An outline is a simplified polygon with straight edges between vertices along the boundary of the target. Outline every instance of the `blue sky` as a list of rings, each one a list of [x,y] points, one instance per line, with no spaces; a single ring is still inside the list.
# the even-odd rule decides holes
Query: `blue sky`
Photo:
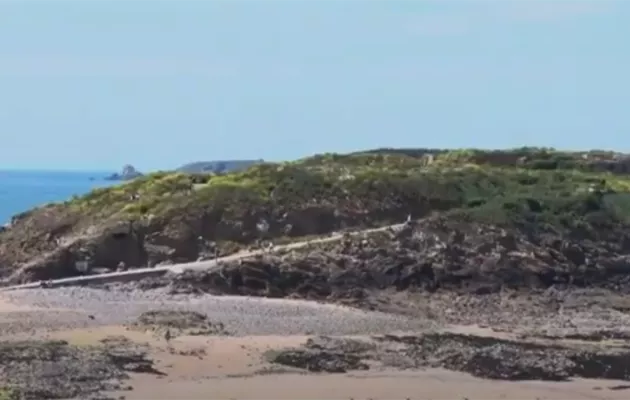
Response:
[[[192,160],[244,158],[290,159],[325,151],[341,152],[378,147],[509,147],[533,145],[578,149],[605,148],[630,151],[630,48],[630,1],[588,1],[398,1],[392,0],[178,1],[4,1],[0,5],[0,168],[115,169],[129,162],[144,170],[173,167]]]

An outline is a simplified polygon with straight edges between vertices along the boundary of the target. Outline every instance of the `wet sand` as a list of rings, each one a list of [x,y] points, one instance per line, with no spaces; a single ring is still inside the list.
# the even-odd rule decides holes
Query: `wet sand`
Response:
[[[25,337],[67,340],[70,344],[83,345],[98,344],[104,337],[123,336],[133,341],[150,345],[150,357],[156,361],[156,368],[167,375],[161,376],[131,373],[131,379],[126,382],[134,390],[108,393],[112,397],[123,396],[127,399],[204,399],[213,398],[236,399],[431,399],[504,399],[508,400],[539,399],[555,400],[566,399],[626,399],[630,397],[630,390],[612,390],[629,383],[621,381],[576,379],[566,382],[549,382],[527,381],[512,382],[484,380],[466,374],[438,369],[412,370],[378,370],[340,374],[310,373],[269,364],[265,356],[266,352],[302,345],[309,337],[311,333],[293,334],[265,334],[266,328],[258,334],[249,333],[226,337],[208,336],[179,336],[167,343],[161,336],[151,333],[131,330],[119,324],[87,326],[46,329],[40,326],[28,332],[3,334],[7,338]],[[29,314],[36,318],[41,312],[52,312],[43,305],[37,306],[16,304],[0,298],[0,321],[19,315],[27,319]],[[456,326],[443,329],[480,335],[493,335],[492,330],[478,327]],[[257,302],[258,310],[275,307],[279,302]],[[76,315],[78,306],[69,312],[57,307],[56,312]],[[303,303],[306,308],[318,309],[320,305],[313,303]],[[266,313],[276,315],[278,310],[267,309]],[[246,312],[241,318],[249,318]],[[496,334],[503,337],[506,333]]]
[[[64,339],[77,344],[90,344],[110,335],[123,335],[133,340],[152,343],[152,358],[159,360],[157,367],[169,375],[165,377],[157,377],[134,373],[127,383],[133,387],[133,391],[114,392],[109,395],[139,400],[147,399],[168,400],[175,398],[198,399],[218,398],[233,399],[389,399],[489,399],[521,400],[526,399],[553,400],[570,399],[627,399],[630,394],[630,390],[610,390],[609,387],[628,385],[624,381],[576,379],[570,382],[511,382],[491,381],[475,378],[466,374],[443,370],[354,372],[345,374],[305,374],[287,369],[268,372],[273,367],[264,361],[264,352],[302,344],[308,336],[255,336],[233,337],[180,337],[173,341],[170,347],[162,340],[152,335],[129,331],[121,327],[107,327],[94,329],[58,332],[48,337]],[[204,349],[205,356],[201,358],[176,353]]]
[[[338,376],[287,375],[259,376],[247,378],[228,378],[191,382],[186,381],[164,382],[133,380],[134,392],[119,392],[128,399],[141,400],[149,398],[163,400],[176,398],[197,399],[219,398],[226,399],[305,399],[415,399],[450,400],[454,399],[515,400],[535,399],[546,400],[589,399],[628,399],[628,390],[613,391],[601,387],[603,385],[612,386],[624,383],[612,381],[603,382],[586,380],[567,383],[516,382],[489,382],[462,374],[448,371],[431,370],[415,372],[399,372],[388,374],[367,373]]]

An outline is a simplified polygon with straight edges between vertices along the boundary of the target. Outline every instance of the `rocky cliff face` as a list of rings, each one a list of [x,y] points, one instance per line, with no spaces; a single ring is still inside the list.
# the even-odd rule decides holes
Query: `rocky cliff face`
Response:
[[[406,208],[383,210],[380,215],[343,214],[333,208],[312,207],[295,211],[280,209],[255,211],[239,220],[224,218],[218,212],[184,217],[176,221],[121,221],[100,225],[92,225],[75,236],[71,231],[82,222],[70,219],[55,220],[60,216],[51,217],[49,222],[56,222],[46,229],[41,226],[47,222],[38,219],[39,212],[21,223],[31,229],[16,229],[8,230],[0,243],[0,255],[19,267],[0,269],[4,276],[14,283],[60,278],[79,274],[75,267],[76,263],[87,258],[93,266],[114,270],[121,262],[130,267],[143,267],[166,263],[188,262],[215,255],[215,246],[219,256],[228,255],[236,251],[259,247],[259,240],[282,237],[281,241],[301,240],[326,234],[350,227],[358,228],[378,226],[378,220],[402,221],[408,213]],[[261,220],[269,223],[266,232],[260,232],[258,226]]]
[[[543,290],[560,285],[579,287],[599,287],[630,292],[630,235],[625,232],[604,242],[592,238],[563,236],[555,234],[533,237],[525,233],[482,224],[458,222],[442,218],[431,217],[409,225],[400,231],[391,230],[343,240],[337,243],[315,244],[306,249],[239,262],[225,263],[221,270],[194,272],[176,276],[145,281],[144,285],[157,286],[170,285],[175,293],[220,293],[276,297],[296,297],[324,300],[346,299],[351,303],[368,301],[370,292],[381,290],[419,290],[433,292],[446,289],[478,294],[492,294],[506,289],[519,290],[526,289]]]

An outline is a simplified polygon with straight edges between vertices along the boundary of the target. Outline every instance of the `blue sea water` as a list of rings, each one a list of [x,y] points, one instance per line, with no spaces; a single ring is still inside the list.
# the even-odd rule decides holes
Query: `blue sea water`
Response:
[[[55,171],[14,171],[0,170],[0,224],[8,222],[12,216],[37,206],[52,202],[61,202],[69,199],[74,195],[82,195],[97,187],[109,186],[115,183],[104,179],[112,172],[77,172]]]

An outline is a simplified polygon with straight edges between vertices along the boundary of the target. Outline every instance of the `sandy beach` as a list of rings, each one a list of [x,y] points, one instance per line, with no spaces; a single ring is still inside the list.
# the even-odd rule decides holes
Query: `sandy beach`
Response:
[[[573,378],[560,382],[519,380],[513,381],[483,379],[466,373],[440,368],[394,368],[370,362],[370,370],[349,370],[344,373],[311,372],[270,362],[269,354],[289,348],[298,348],[319,335],[361,340],[380,334],[405,333],[409,335],[436,331],[505,339],[515,335],[477,326],[440,325],[436,322],[312,302],[293,300],[277,300],[231,296],[203,296],[186,299],[161,292],[141,292],[87,288],[65,288],[4,293],[0,299],[0,329],[3,341],[32,340],[62,340],[78,348],[97,346],[113,337],[147,347],[147,358],[152,359],[159,374],[130,373],[121,389],[103,392],[110,398],[143,399],[201,399],[214,398],[237,399],[463,399],[626,399],[629,392],[622,380]],[[160,332],[130,328],[130,322],[149,309],[195,310],[207,314],[213,322],[224,324],[229,335],[179,335],[167,341]]]
[[[169,400],[175,398],[198,399],[216,398],[225,399],[385,399],[433,399],[438,400],[461,399],[505,399],[509,400],[536,399],[560,400],[565,399],[627,399],[627,390],[611,391],[606,388],[628,384],[622,381],[580,380],[558,383],[534,382],[491,382],[460,373],[438,369],[407,371],[356,372],[343,375],[329,374],[304,374],[280,369],[275,372],[265,370],[273,367],[261,360],[265,352],[302,344],[307,338],[303,336],[246,336],[238,337],[203,339],[192,337],[180,338],[173,343],[173,349],[177,352],[204,349],[206,355],[203,359],[182,355],[175,355],[167,349],[164,342],[155,341],[153,357],[161,361],[159,365],[168,373],[168,377],[148,377],[137,373],[127,382],[135,389],[130,392],[111,392],[115,396],[123,395],[128,399],[150,399]],[[150,337],[130,334],[122,328],[110,327],[89,331],[60,332],[51,336],[82,344],[109,335],[125,335],[139,341],[151,341]]]

